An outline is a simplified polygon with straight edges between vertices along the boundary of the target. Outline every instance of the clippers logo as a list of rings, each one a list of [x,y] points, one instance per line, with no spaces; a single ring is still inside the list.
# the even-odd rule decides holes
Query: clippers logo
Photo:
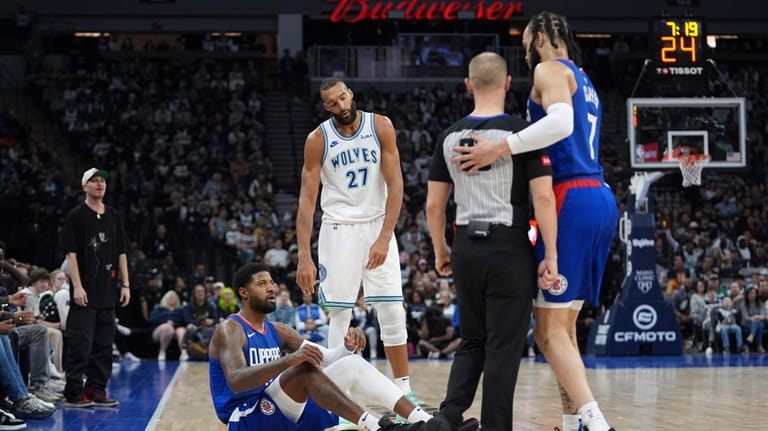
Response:
[[[568,287],[568,282],[566,278],[562,274],[558,274],[558,278],[557,279],[548,290],[549,293],[556,296],[562,295],[566,291]]]
[[[543,155],[542,154],[541,159],[542,166],[552,166],[552,164],[550,158],[549,159],[548,155]]]
[[[634,310],[633,315],[633,322],[636,327],[641,330],[646,330],[650,329],[656,325],[658,318],[657,314],[654,308],[649,305],[644,304],[639,306]]]
[[[261,399],[260,403],[259,404],[260,411],[265,415],[269,416],[274,414],[276,409],[274,405],[270,400],[266,399]]]

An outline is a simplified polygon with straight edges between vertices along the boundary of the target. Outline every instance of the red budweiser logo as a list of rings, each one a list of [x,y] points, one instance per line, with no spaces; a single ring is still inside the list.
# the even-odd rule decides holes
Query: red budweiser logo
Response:
[[[344,22],[353,23],[365,20],[387,20],[389,11],[403,11],[406,20],[456,20],[459,12],[473,11],[475,19],[494,20],[506,20],[516,13],[523,14],[523,2],[503,1],[441,1],[409,0],[394,1],[358,0],[326,0],[330,3],[337,3],[330,17],[330,22]]]

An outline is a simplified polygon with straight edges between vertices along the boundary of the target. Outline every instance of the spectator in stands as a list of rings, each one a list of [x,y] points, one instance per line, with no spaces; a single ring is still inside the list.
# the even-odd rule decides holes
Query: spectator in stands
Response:
[[[298,330],[299,335],[301,335],[305,340],[313,342],[325,347],[327,346],[326,336],[320,331],[318,329],[314,319],[311,317],[307,317],[304,322],[303,328]]]
[[[276,239],[273,243],[271,248],[264,254],[264,262],[273,269],[273,272],[281,273],[288,263],[288,256],[289,252],[283,247],[283,243],[281,239]]]
[[[442,316],[442,311],[440,306],[435,307],[427,307],[419,329],[420,340],[418,345],[421,352],[424,357],[433,358],[444,358],[447,354],[442,350],[448,346],[454,338],[454,329],[450,320]]]
[[[25,374],[29,373],[29,390],[43,401],[54,403],[60,403],[64,397],[48,389],[49,375],[49,363],[50,359],[47,329],[41,324],[35,323],[36,317],[30,309],[22,311],[17,311],[5,315],[11,318],[17,336],[18,350],[24,354],[19,356],[27,359],[19,363],[19,368],[24,370]],[[0,303],[0,307],[14,306],[20,310],[26,307],[28,295],[23,289],[11,295],[3,297],[4,303]]]
[[[353,311],[350,326],[359,328],[365,333],[367,338],[368,356],[371,359],[378,359],[379,328],[378,327],[378,319],[376,315],[376,309],[365,302],[363,295],[359,295],[356,301]]]
[[[739,322],[741,318],[739,310],[733,308],[733,303],[730,297],[727,296],[722,299],[722,307],[716,311],[716,315],[718,322],[717,329],[721,336],[723,348],[723,354],[726,355],[730,353],[730,335],[734,335],[736,342],[736,350],[741,351],[743,347],[745,352],[749,353],[749,348],[743,345],[743,340],[742,331]]]
[[[187,330],[193,330],[199,327],[213,327],[218,321],[215,307],[209,302],[206,290],[204,284],[196,284],[193,289],[192,301],[184,308],[185,317],[184,319],[187,323]]]
[[[278,61],[278,73],[280,88],[284,90],[291,90],[294,85],[294,60],[290,54],[290,50],[286,48],[283,52],[283,54]]]
[[[36,318],[35,322],[41,324],[46,328],[48,336],[48,341],[51,353],[49,359],[53,364],[46,364],[49,368],[49,376],[53,371],[60,377],[59,373],[62,368],[63,338],[60,321],[56,322],[50,322],[44,319],[40,305],[43,295],[46,293],[48,298],[53,298],[51,290],[51,275],[43,268],[35,268],[30,274],[30,285],[22,290],[27,294],[25,309],[32,311]],[[56,311],[57,318],[59,317],[54,303],[52,309]],[[54,365],[55,369],[51,370],[49,365]]]
[[[14,319],[4,311],[0,317],[0,385],[11,404],[11,413],[21,419],[41,419],[51,416],[56,410],[52,404],[45,402],[28,392],[17,363],[9,338],[14,329]],[[14,424],[18,427],[8,429],[20,429],[22,425],[3,414],[0,423],[9,424]]]
[[[279,291],[275,310],[267,316],[272,321],[282,323],[295,329],[296,321],[296,314],[295,309],[291,300],[290,293],[287,288],[281,288]]]
[[[703,326],[704,321],[708,318],[709,309],[706,303],[706,283],[702,280],[698,280],[695,286],[695,290],[690,297],[690,310],[689,314],[691,322],[693,334],[693,344],[699,346],[699,351],[703,351],[705,347],[705,343],[708,339],[708,334],[705,333]]]
[[[753,286],[747,287],[745,298],[740,305],[740,310],[742,321],[742,328],[743,332],[748,334],[746,338],[746,345],[750,345],[754,342],[755,349],[760,353],[765,353],[765,349],[763,346],[763,333],[765,326],[766,315],[764,303],[757,298],[757,288]]]
[[[219,321],[226,319],[230,315],[239,311],[240,307],[239,305],[233,289],[229,287],[223,287],[221,290],[218,301],[217,314]]]
[[[302,304],[296,307],[296,327],[298,331],[304,328],[304,323],[308,317],[313,318],[314,322],[318,328],[325,326],[328,321],[325,312],[314,300],[314,295],[310,293],[302,295]]]
[[[5,295],[13,294],[18,291],[19,286],[26,286],[29,282],[29,277],[25,274],[11,262],[5,259],[5,243],[0,240],[0,289],[5,289]]]
[[[154,328],[152,334],[152,339],[160,344],[159,352],[157,357],[158,361],[165,361],[166,357],[167,349],[173,339],[176,338],[180,352],[179,360],[183,361],[188,359],[188,353],[183,345],[184,335],[186,331],[186,326],[188,322],[185,319],[184,309],[180,302],[179,296],[172,290],[165,293],[160,302],[152,311],[150,316],[150,320]]]

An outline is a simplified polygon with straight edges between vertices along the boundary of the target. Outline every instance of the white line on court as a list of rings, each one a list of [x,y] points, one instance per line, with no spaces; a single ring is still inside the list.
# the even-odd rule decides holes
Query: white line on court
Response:
[[[167,402],[170,397],[172,390],[179,375],[181,370],[187,368],[187,363],[183,361],[177,368],[172,378],[166,388],[163,395],[154,412],[150,419],[145,431],[154,431],[158,423]]]

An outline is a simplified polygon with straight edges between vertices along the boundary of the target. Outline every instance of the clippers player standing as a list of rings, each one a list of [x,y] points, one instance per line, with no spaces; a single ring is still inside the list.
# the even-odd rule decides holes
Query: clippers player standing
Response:
[[[526,50],[526,60],[533,73],[533,88],[529,97],[528,110],[532,125],[499,141],[494,142],[475,136],[479,144],[473,147],[457,147],[456,152],[464,153],[452,159],[471,175],[503,155],[516,154],[547,147],[554,173],[554,189],[557,201],[559,235],[557,240],[559,275],[557,282],[548,290],[538,290],[534,303],[536,319],[535,338],[558,380],[563,408],[563,431],[578,431],[583,425],[591,431],[606,431],[610,429],[592,394],[577,344],[575,322],[584,301],[597,305],[602,277],[618,217],[614,195],[603,180],[603,170],[598,161],[601,109],[599,98],[587,74],[570,59],[579,55],[572,31],[564,16],[543,12],[532,17],[523,34],[523,45]]]
[[[397,244],[393,232],[401,208],[403,196],[403,182],[393,124],[386,116],[357,110],[352,92],[343,81],[329,77],[321,83],[320,92],[324,107],[332,116],[310,133],[306,141],[297,221],[298,261],[297,282],[304,293],[314,293],[315,278],[319,279],[319,294],[321,305],[330,308],[329,347],[333,348],[343,343],[362,280],[365,299],[376,307],[385,351],[397,385],[413,402],[415,398],[410,388],[406,342],[407,338]],[[321,204],[323,215],[318,246],[319,276],[311,255],[310,240],[318,190],[322,182]]]

